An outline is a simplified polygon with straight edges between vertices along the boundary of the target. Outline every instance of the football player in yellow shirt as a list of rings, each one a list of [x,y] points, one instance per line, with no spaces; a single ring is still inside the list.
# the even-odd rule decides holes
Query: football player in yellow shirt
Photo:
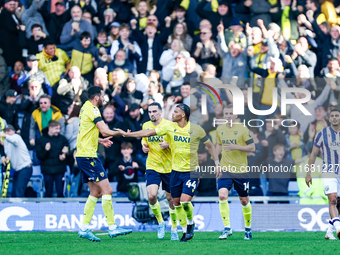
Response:
[[[191,239],[194,235],[193,206],[191,201],[196,191],[198,183],[197,172],[198,162],[197,151],[201,140],[207,147],[215,162],[215,171],[219,174],[219,160],[215,149],[212,143],[207,136],[203,128],[195,124],[189,122],[190,112],[190,108],[184,104],[178,104],[175,109],[172,115],[173,122],[169,122],[169,125],[162,125],[153,129],[137,131],[139,132],[126,133],[126,137],[139,137],[162,136],[166,135],[169,137],[172,159],[172,168],[170,184],[170,189],[176,211],[177,217],[183,230],[183,235],[180,242],[185,242]],[[158,162],[163,159],[158,160]]]
[[[241,124],[235,122],[238,116],[233,114],[233,110],[232,105],[228,105],[223,109],[224,117],[227,121],[227,123],[218,127],[216,131],[217,135],[217,151],[218,155],[222,153],[221,166],[222,174],[222,178],[218,179],[219,203],[220,211],[223,223],[224,223],[224,230],[219,239],[227,239],[227,237],[232,235],[232,230],[230,226],[229,211],[228,198],[228,194],[233,185],[239,196],[242,206],[242,210],[245,222],[245,240],[252,239],[251,224],[251,205],[249,201],[249,176],[247,172],[247,152],[255,152],[255,144],[252,138],[251,138],[249,129]]]
[[[79,236],[86,239],[99,242],[101,240],[93,234],[89,228],[90,223],[95,209],[95,206],[99,198],[102,197],[102,207],[109,226],[109,231],[108,233],[110,237],[115,237],[119,235],[125,235],[131,233],[131,230],[126,230],[117,226],[114,220],[114,213],[112,203],[112,189],[108,181],[107,175],[103,166],[97,156],[98,141],[106,147],[109,147],[112,143],[109,139],[113,136],[122,135],[123,131],[113,131],[109,129],[102,119],[101,114],[98,108],[102,106],[104,100],[104,93],[102,87],[91,87],[88,91],[88,100],[81,109],[79,119],[79,133],[77,139],[77,149],[76,160],[79,168],[82,174],[82,179],[84,183],[88,183],[90,190],[90,194],[85,205],[83,222],[81,228],[78,233]],[[104,139],[99,139],[99,131],[104,137],[108,137]]]
[[[159,225],[158,232],[158,239],[164,239],[166,224],[163,219],[160,205],[157,199],[157,193],[161,182],[162,184],[162,189],[166,191],[166,197],[169,203],[169,212],[172,223],[171,234],[171,240],[179,240],[177,232],[177,217],[170,191],[171,163],[171,151],[169,147],[169,137],[166,135],[162,136],[157,136],[145,137],[142,139],[143,151],[148,154],[146,165],[146,173],[145,177],[149,199],[149,204],[152,210],[155,215]],[[148,113],[151,120],[143,124],[143,130],[148,129],[154,129],[163,125],[173,125],[170,121],[166,120],[161,117],[162,112],[162,108],[160,104],[155,101],[148,106]],[[159,159],[163,159],[160,162]]]

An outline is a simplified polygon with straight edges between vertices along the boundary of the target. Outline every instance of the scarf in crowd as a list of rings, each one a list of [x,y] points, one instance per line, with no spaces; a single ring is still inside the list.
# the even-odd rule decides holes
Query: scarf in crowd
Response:
[[[286,40],[286,38],[290,38],[291,34],[291,26],[289,18],[289,14],[290,8],[289,6],[285,6],[283,12],[282,11],[281,25],[283,36]]]

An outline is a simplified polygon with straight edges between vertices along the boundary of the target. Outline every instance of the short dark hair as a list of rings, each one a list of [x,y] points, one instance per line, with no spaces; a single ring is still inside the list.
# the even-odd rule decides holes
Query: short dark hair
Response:
[[[340,109],[336,108],[334,110],[333,108],[330,112],[330,115],[332,112],[336,112],[335,111],[340,113]]]
[[[129,142],[123,142],[121,145],[121,149],[133,149],[133,147],[131,143]]]
[[[185,113],[186,120],[189,121],[190,115],[190,107],[182,103],[181,103],[176,106],[176,107],[180,109],[181,111]]]
[[[179,6],[175,8],[175,11],[178,12],[186,12],[185,8],[181,6]]]
[[[128,24],[124,23],[122,23],[119,28],[120,32],[122,29],[126,29],[130,31],[130,26]]]
[[[253,133],[258,135],[259,134],[260,134],[259,128],[255,127],[249,127],[248,129],[253,132]]]
[[[90,87],[88,90],[88,98],[89,100],[93,100],[95,96],[99,96],[101,95],[101,91],[103,90],[102,88],[97,86],[92,86],[94,87]]]
[[[161,105],[157,102],[155,102],[151,103],[148,107],[153,106],[157,106],[159,110],[163,110],[162,109]]]
[[[191,86],[190,82],[186,81],[184,82],[183,82],[182,86],[186,86],[187,85]]]
[[[91,36],[91,34],[87,31],[85,31],[81,33],[80,36],[80,41],[84,39],[85,37],[85,39],[89,38],[92,39]]]
[[[42,31],[42,26],[39,24],[34,24],[31,26],[31,30],[32,32],[34,28],[40,28]]]
[[[319,5],[319,0],[310,0],[311,3],[314,3],[316,8],[318,8],[320,4]]]
[[[44,94],[40,96],[39,101],[44,98],[50,99],[49,100],[51,103],[51,96],[47,94]]]
[[[45,48],[50,45],[56,46],[55,45],[55,43],[51,40],[46,41],[43,45],[44,47]]]
[[[333,61],[337,61],[338,63],[338,59],[335,57],[331,57],[329,60],[329,62]]]
[[[48,127],[50,128],[51,127],[61,126],[59,122],[55,120],[50,120],[48,123]]]

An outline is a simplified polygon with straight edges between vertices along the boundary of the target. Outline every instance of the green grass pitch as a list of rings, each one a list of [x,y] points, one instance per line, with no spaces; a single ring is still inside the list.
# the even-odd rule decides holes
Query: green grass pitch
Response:
[[[126,236],[120,236],[112,239],[107,235],[97,235],[101,238],[101,242],[95,243],[78,237],[76,232],[16,232],[6,233],[2,232],[0,235],[0,254],[7,254],[11,255],[18,254],[40,254],[49,255],[56,254],[60,255],[65,254],[96,254],[100,255],[109,254],[155,254],[159,255],[164,254],[193,254],[197,255],[206,254],[308,254],[340,254],[340,240],[329,241],[324,239],[325,233],[321,232],[253,232],[254,240],[243,240],[244,232],[236,232],[226,240],[218,240],[220,232],[196,232],[194,238],[186,243],[180,243],[177,241],[170,241],[170,233],[168,232],[163,240],[157,240],[157,232],[135,232]],[[180,238],[183,234],[179,233]]]

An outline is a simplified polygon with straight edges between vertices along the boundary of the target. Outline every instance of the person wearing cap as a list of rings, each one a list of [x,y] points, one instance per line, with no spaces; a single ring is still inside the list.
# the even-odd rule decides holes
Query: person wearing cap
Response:
[[[243,32],[244,30],[243,25],[240,20],[239,20],[236,18],[234,18],[231,23],[229,28],[225,30],[224,34],[225,38],[226,45],[229,45],[230,42],[233,41],[241,45],[242,48],[245,49],[247,45],[247,40],[246,36]]]
[[[50,1],[44,1],[42,5],[39,10],[39,11],[42,15],[51,39],[57,44],[60,44],[60,38],[63,28],[66,23],[66,22],[70,20],[71,16],[69,11],[66,11],[65,4],[63,0],[60,0],[55,3],[55,12],[51,13],[49,9],[49,7]]]
[[[151,71],[152,70],[160,70],[163,68],[159,62],[161,56],[163,52],[163,48],[171,31],[170,30],[170,23],[171,19],[168,17],[164,20],[166,20],[166,24],[164,28],[160,33],[157,33],[157,27],[152,23],[147,23],[145,30],[145,34],[138,30],[137,26],[137,22],[135,19],[131,20],[132,35],[136,40],[140,46],[143,58],[141,62],[139,63],[138,68],[138,73],[146,73]]]
[[[45,93],[52,95],[52,89],[49,81],[45,73],[38,68],[39,62],[38,64],[39,59],[34,55],[29,55],[26,59],[26,63],[27,65],[26,70],[23,71],[17,81],[18,86],[21,86],[22,94],[27,95],[29,95],[29,82],[34,79],[34,80],[38,80]]]
[[[22,48],[24,48],[28,50],[28,54],[34,54],[34,55],[42,51],[43,47],[43,44],[50,39],[43,31],[42,27],[40,24],[36,23],[37,24],[32,24],[31,27],[32,32],[31,36],[27,39],[24,33],[20,33],[19,38],[19,42]]]
[[[8,161],[10,161],[12,169],[14,169],[12,195],[12,197],[24,197],[25,191],[28,183],[32,174],[32,163],[30,155],[26,146],[23,140],[20,135],[16,134],[15,128],[11,125],[7,125],[4,130],[4,132],[0,132],[0,137],[4,137],[6,139],[0,143],[4,144],[4,149],[5,155],[1,155],[1,161],[3,165],[6,165]]]
[[[119,34],[119,30],[120,24],[117,22],[112,22],[110,26],[110,31],[108,39],[112,46],[113,41],[118,40],[119,36],[120,36]]]
[[[45,73],[52,87],[62,78],[66,75],[69,69],[70,60],[66,52],[61,49],[56,47],[56,45],[51,41],[49,41],[44,44],[43,52],[37,54],[36,56],[38,59],[39,66],[41,71]]]
[[[7,124],[11,124],[15,129],[17,133],[20,133],[20,128],[18,122],[18,105],[14,103],[16,102],[18,93],[14,90],[11,89],[6,92],[5,96],[1,97],[0,102],[0,117],[1,117],[5,120]]]
[[[25,30],[25,26],[21,25],[21,20],[17,17],[15,13],[18,7],[19,2],[15,0],[5,0],[5,5],[0,14],[0,47],[3,51],[3,56],[6,62],[7,66],[13,67],[16,61],[23,61],[22,53],[22,49],[19,43],[19,36],[20,30]]]
[[[210,0],[203,0],[197,5],[196,9],[196,13],[203,19],[208,19],[212,25],[212,31],[215,36],[217,33],[217,27],[220,23],[220,21],[222,21],[225,28],[229,27],[232,20],[232,15],[231,10],[229,10],[228,2],[224,0],[222,0],[217,8],[217,12],[209,11],[205,10],[204,6],[208,3],[213,1]]]
[[[30,2],[32,3],[31,4],[28,9],[24,10],[24,11],[21,17],[22,22],[26,27],[25,34],[27,39],[31,38],[33,34],[33,30],[32,26],[38,23],[41,27],[41,32],[42,32],[47,36],[49,36],[49,32],[47,30],[45,25],[44,20],[41,14],[38,10],[40,3],[41,0],[34,0]],[[42,38],[43,34],[41,34]]]
[[[80,36],[81,33],[85,31],[90,32],[92,41],[95,37],[93,29],[91,24],[87,21],[82,19],[82,11],[80,6],[76,5],[71,8],[71,13],[72,19],[65,24],[62,31],[60,38],[60,42],[61,44],[65,44],[69,43],[73,41],[79,40]]]

